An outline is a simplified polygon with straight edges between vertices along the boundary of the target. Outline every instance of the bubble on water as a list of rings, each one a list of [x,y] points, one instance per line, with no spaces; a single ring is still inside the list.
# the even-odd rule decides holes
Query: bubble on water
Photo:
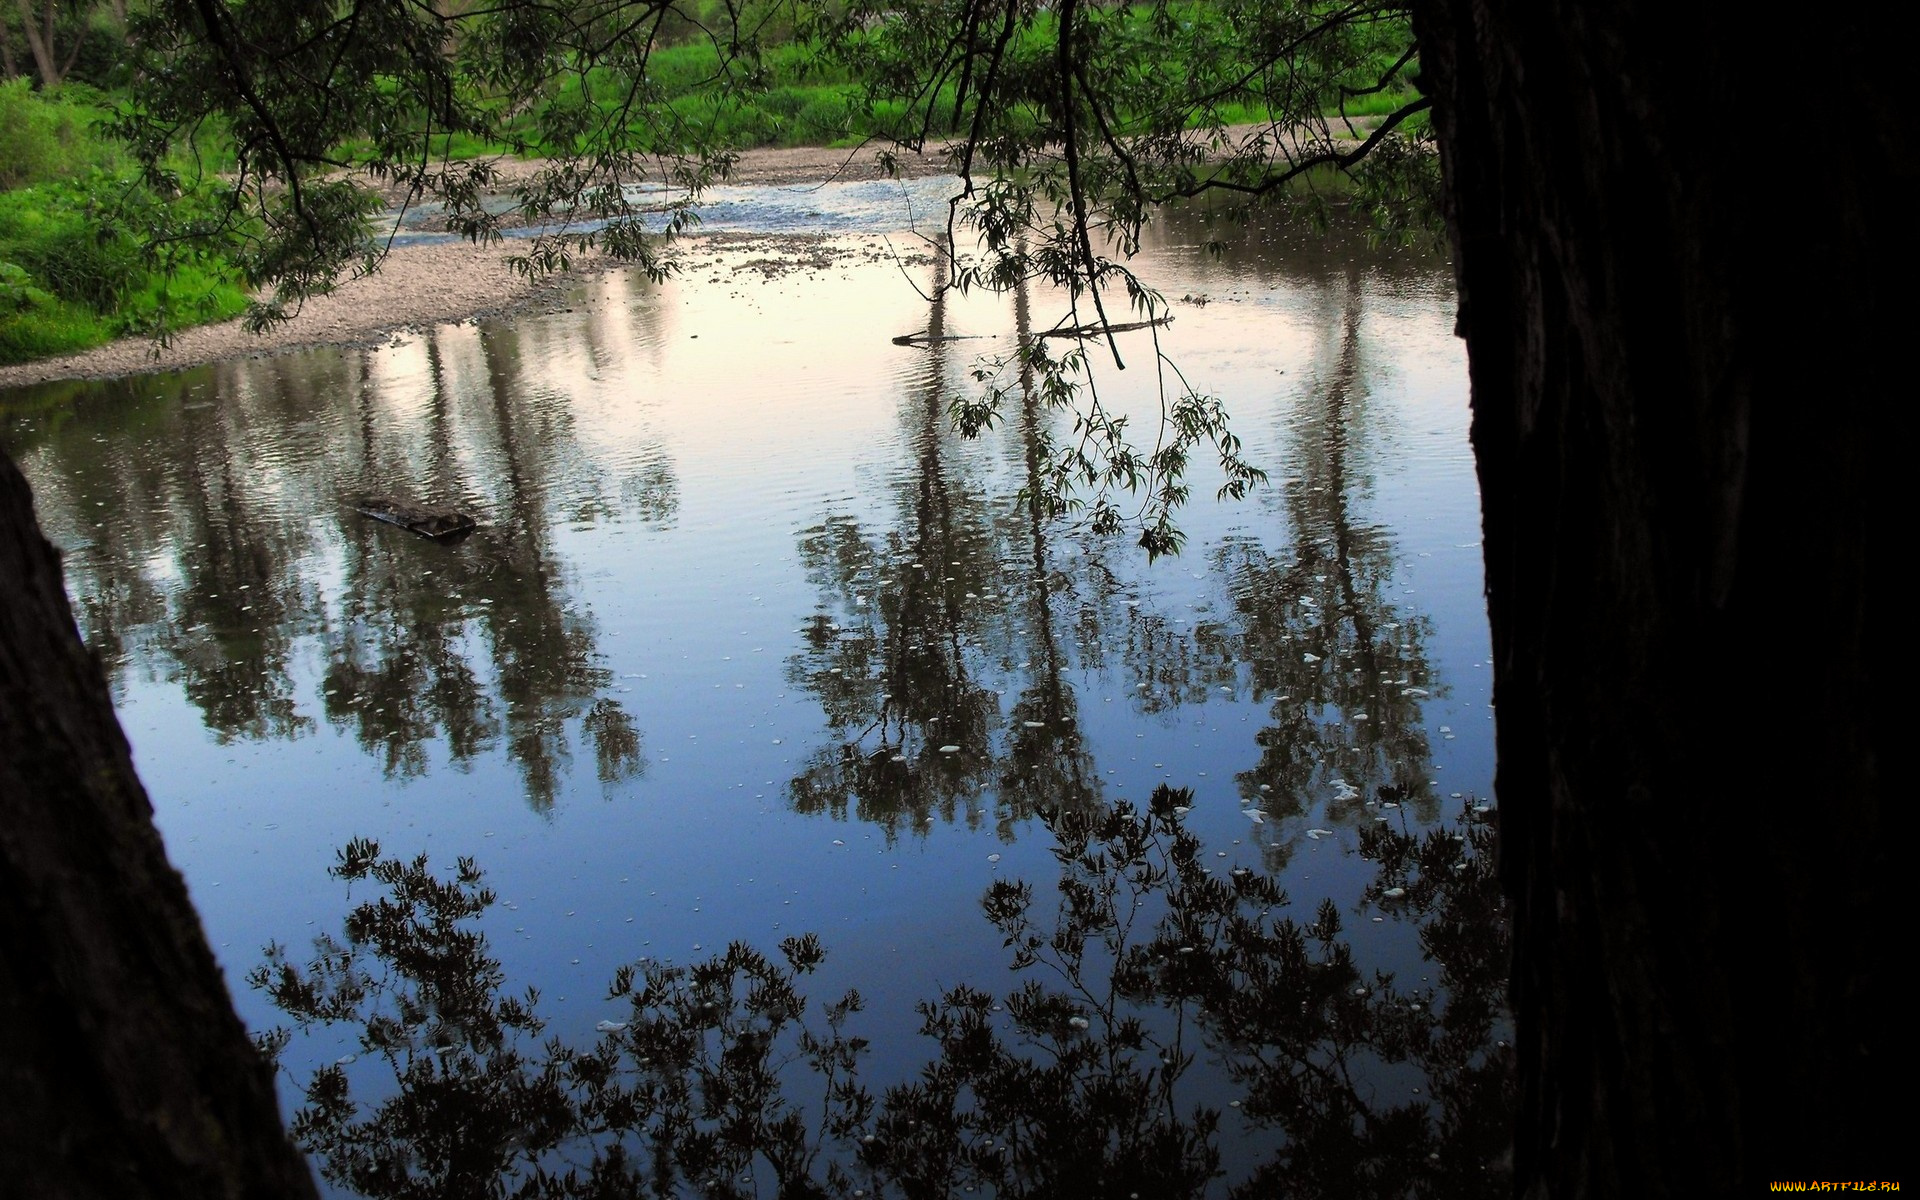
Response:
[[[1310,653],[1305,653],[1302,657],[1302,661],[1307,664],[1313,664],[1321,661],[1321,656]]]
[[[350,1065],[357,1061],[357,1055],[349,1053],[336,1059],[336,1065],[341,1066]]]
[[[1090,1023],[1087,1018],[1079,1016],[1075,1016],[1068,1019],[1068,1025],[1073,1029],[1082,1031],[1086,1030],[1090,1027]]]
[[[1384,898],[1395,899],[1405,896],[1407,890],[1403,887],[1393,887],[1383,890],[1382,895]]]
[[[960,750],[960,746],[956,744],[941,745],[938,749],[938,753],[949,754],[956,753]]]
[[[833,839],[832,845],[837,846],[844,846],[846,843],[841,839]]]
[[[596,1030],[603,1033],[619,1032],[627,1028],[627,1021],[601,1020],[596,1025]]]
[[[990,863],[997,863],[1001,861],[1002,855],[998,853],[992,853],[987,856],[987,861]]]

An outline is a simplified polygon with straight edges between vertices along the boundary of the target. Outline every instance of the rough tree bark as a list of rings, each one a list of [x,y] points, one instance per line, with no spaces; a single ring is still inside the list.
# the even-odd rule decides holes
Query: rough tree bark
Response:
[[[1418,0],[1416,27],[1443,157],[1471,377],[1494,645],[1504,882],[1514,905],[1522,1109],[1515,1142],[1522,1195],[1730,1195],[1762,1190],[1770,1178],[1868,1179],[1889,1167],[1905,1036],[1891,1006],[1896,840],[1883,799],[1898,644],[1885,562],[1904,544],[1882,492],[1893,462],[1895,361],[1912,238],[1889,208],[1913,196],[1911,123],[1894,108],[1901,37],[1867,9],[1825,9],[1782,22],[1743,5],[1642,0]]]
[[[283,1133],[270,1073],[246,1037],[180,877],[168,864],[98,664],[83,647],[69,610],[58,557],[37,530],[27,486],[11,462],[0,454],[0,1193],[49,1200],[220,1199],[314,1196],[309,1170]]]

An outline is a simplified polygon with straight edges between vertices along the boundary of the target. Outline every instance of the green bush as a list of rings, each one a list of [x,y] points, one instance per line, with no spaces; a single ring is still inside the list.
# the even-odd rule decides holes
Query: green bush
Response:
[[[105,334],[97,317],[83,307],[64,302],[36,284],[28,271],[14,262],[0,260],[0,363],[12,363],[81,349],[104,340]]]
[[[839,89],[815,89],[803,107],[795,114],[790,128],[796,139],[796,144],[833,144],[844,140],[850,136],[852,127],[851,115],[847,99]]]
[[[95,166],[109,165],[118,159],[117,150],[94,135],[93,126],[104,112],[90,88],[67,86],[51,96],[34,91],[29,80],[23,77],[0,83],[0,192],[71,177]]]
[[[127,333],[160,333],[237,314],[246,307],[247,295],[237,272],[217,253],[189,241],[169,242],[165,259],[149,251],[146,232],[183,228],[202,215],[194,198],[163,201],[146,189],[97,171],[73,181],[47,184],[0,193],[0,364],[84,349]]]
[[[22,237],[9,246],[13,261],[26,269],[44,289],[61,299],[81,304],[103,314],[116,311],[128,290],[144,273],[139,246],[126,232],[94,219],[84,207],[51,207],[36,220],[23,221]]]

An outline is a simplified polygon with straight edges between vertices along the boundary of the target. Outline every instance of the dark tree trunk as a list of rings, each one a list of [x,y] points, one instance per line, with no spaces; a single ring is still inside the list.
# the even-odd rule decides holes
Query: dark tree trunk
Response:
[[[227,1200],[315,1195],[307,1167],[283,1135],[271,1078],[240,1024],[180,877],[168,863],[97,663],[82,645],[68,607],[58,557],[37,531],[27,486],[11,462],[0,454],[0,1194],[40,1198]]]
[[[1901,870],[1883,792],[1899,651],[1884,560],[1908,544],[1883,496],[1910,381],[1895,376],[1912,239],[1903,209],[1913,198],[1911,120],[1893,109],[1907,41],[1862,8],[1809,9],[1790,22],[1727,3],[1418,0],[1417,30],[1443,156],[1471,376],[1494,647],[1504,882],[1514,906],[1522,1108],[1515,1152],[1520,1191],[1556,1195],[1749,1195],[1774,1178],[1871,1179],[1890,1165],[1907,1038],[1891,1007]]]

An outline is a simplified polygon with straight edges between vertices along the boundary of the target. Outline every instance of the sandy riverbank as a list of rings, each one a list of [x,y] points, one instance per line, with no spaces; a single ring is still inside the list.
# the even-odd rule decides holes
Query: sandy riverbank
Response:
[[[515,244],[488,247],[445,243],[396,247],[376,274],[345,281],[331,294],[308,301],[297,316],[267,334],[249,334],[238,320],[182,331],[164,348],[145,338],[127,338],[78,354],[0,368],[0,388],[66,378],[99,378],[178,369],[216,361],[325,345],[373,344],[384,340],[396,331],[508,314],[552,301],[579,276],[611,265],[593,255],[575,263],[571,271],[535,282],[512,271],[505,259],[525,247]],[[737,184],[769,185],[880,178],[873,151],[796,148],[755,150],[742,154],[727,182]],[[898,159],[902,175],[928,175],[946,168],[940,156],[902,156]],[[535,168],[536,164],[506,163],[501,174],[506,183]]]

